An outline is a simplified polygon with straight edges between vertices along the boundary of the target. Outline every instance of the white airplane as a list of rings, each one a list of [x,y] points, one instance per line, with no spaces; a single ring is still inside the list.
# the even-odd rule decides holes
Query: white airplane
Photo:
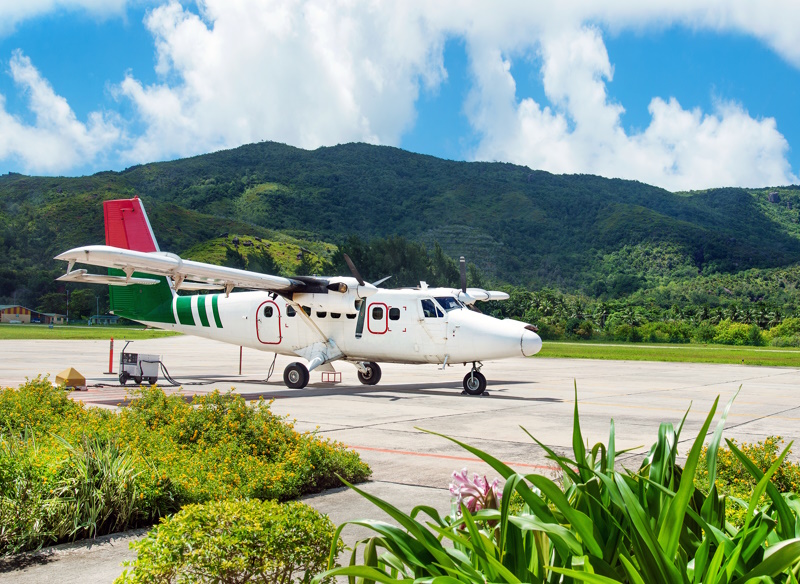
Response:
[[[341,360],[355,365],[361,384],[376,385],[382,376],[378,362],[395,363],[472,364],[470,372],[464,377],[463,388],[470,395],[480,395],[486,388],[486,377],[480,373],[483,360],[530,356],[540,351],[542,342],[533,325],[510,319],[500,320],[470,309],[476,301],[507,300],[507,293],[466,287],[465,262],[461,257],[461,289],[431,288],[423,282],[415,289],[386,289],[364,282],[349,257],[345,257],[353,277],[282,277],[181,259],[177,255],[160,251],[140,198],[104,201],[106,245],[84,246],[67,251],[54,258],[68,262],[67,274],[57,279],[64,282],[110,284],[111,313],[157,328],[199,336],[274,353],[300,357],[309,363],[293,362],[284,369],[284,383],[291,388],[303,388],[308,384],[310,370],[334,371],[332,363]],[[109,268],[109,275],[89,274],[86,269],[73,269],[76,263]],[[182,295],[178,291],[211,291],[217,293]],[[236,288],[251,291],[232,292]]]

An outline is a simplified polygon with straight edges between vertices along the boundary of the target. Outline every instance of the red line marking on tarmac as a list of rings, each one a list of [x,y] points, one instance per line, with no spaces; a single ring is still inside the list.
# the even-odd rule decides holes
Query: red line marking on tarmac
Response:
[[[392,454],[398,454],[414,456],[438,458],[442,459],[474,462],[475,461],[484,462],[476,457],[468,457],[409,451],[380,448],[355,445],[346,445],[350,448],[357,450],[361,450]],[[525,463],[511,462],[502,462],[511,467],[525,467],[543,470],[556,471],[560,470],[560,467]]]

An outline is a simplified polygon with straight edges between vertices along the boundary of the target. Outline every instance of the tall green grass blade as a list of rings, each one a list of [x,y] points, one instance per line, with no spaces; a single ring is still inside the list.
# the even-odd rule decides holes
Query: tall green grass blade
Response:
[[[624,507],[633,527],[630,534],[633,543],[639,550],[637,557],[641,569],[648,574],[647,581],[668,584],[677,584],[683,582],[669,557],[664,554],[655,534],[651,528],[648,516],[626,482],[623,476],[615,474],[615,482],[624,501]]]
[[[694,489],[694,478],[705,437],[718,405],[719,397],[717,397],[692,447],[685,464],[678,489],[675,496],[668,505],[664,520],[660,526],[658,539],[666,557],[672,560],[676,557],[681,532],[683,528],[685,514]]]
[[[526,479],[539,489],[556,507],[564,516],[578,534],[586,547],[592,555],[601,558],[603,557],[603,552],[594,535],[593,524],[590,518],[580,511],[572,507],[569,500],[555,483],[541,475],[527,475]]]
[[[786,541],[768,548],[762,561],[754,568],[749,572],[734,582],[734,584],[743,584],[755,578],[768,577],[773,577],[794,565],[800,562],[800,537],[792,540]]]
[[[406,583],[410,584],[414,582],[414,579],[396,579],[375,568],[364,566],[349,566],[345,567],[334,568],[326,571],[316,576],[312,582],[318,583],[330,578],[341,576],[353,576],[388,584]]]
[[[644,580],[638,572],[633,564],[623,555],[620,556],[620,561],[631,583],[632,584],[646,584]]]
[[[574,379],[574,406],[572,443],[575,460],[578,465],[578,470],[583,481],[588,480],[591,476],[586,466],[586,452],[581,431],[580,425],[578,405],[577,383]]]
[[[720,444],[725,423],[732,404],[740,392],[742,387],[741,384],[735,393],[728,402],[725,407],[713,435],[708,447],[706,456],[706,460],[709,478],[708,487],[710,492],[716,480],[716,473],[717,453]]]
[[[615,439],[615,425],[614,420],[612,417],[610,421],[610,426],[608,444],[607,467],[606,472],[610,473],[614,471],[615,461],[616,456]]]
[[[511,516],[508,521],[523,530],[540,531],[546,533],[552,538],[560,539],[573,555],[578,555],[582,554],[583,550],[581,543],[571,531],[562,525],[542,522],[532,516]]]
[[[572,482],[577,483],[583,482],[580,476],[573,467],[577,468],[578,463],[567,458],[559,455],[553,450],[545,444],[533,436],[528,430],[521,426],[520,426],[522,430],[544,450],[548,453],[548,458],[556,462]]]
[[[619,584],[619,580],[614,579],[604,576],[592,573],[579,571],[572,569],[554,567],[550,567],[550,570],[556,573],[571,577],[576,580],[593,584]]]

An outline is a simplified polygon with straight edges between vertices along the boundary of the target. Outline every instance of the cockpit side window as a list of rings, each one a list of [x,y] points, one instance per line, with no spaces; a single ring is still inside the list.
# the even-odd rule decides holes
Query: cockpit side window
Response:
[[[455,309],[459,309],[464,306],[454,297],[436,297],[436,300],[443,309],[448,312]]]

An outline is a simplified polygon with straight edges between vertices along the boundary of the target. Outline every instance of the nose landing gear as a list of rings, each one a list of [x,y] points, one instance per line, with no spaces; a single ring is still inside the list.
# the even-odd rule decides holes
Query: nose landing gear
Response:
[[[464,377],[463,384],[464,391],[469,395],[476,396],[483,394],[486,390],[487,382],[485,376],[479,372],[480,368],[473,362],[471,371]]]

